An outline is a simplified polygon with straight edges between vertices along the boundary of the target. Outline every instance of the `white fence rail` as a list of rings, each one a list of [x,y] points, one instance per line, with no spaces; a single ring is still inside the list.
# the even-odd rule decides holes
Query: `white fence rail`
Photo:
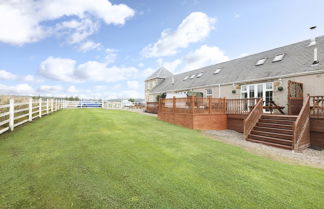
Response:
[[[36,118],[40,118],[43,116],[50,114],[59,110],[63,108],[63,100],[53,99],[43,99],[41,98],[37,100],[29,99],[28,102],[19,103],[15,103],[14,99],[10,99],[9,104],[0,105],[0,134],[1,134],[9,130],[13,131],[15,127],[31,121]]]
[[[28,102],[23,102],[17,103],[14,99],[10,99],[9,104],[0,105],[0,134],[1,134],[10,130],[13,131],[15,127],[16,127],[25,123],[30,122],[37,118],[45,116],[64,108],[93,108],[116,109],[131,109],[123,104],[123,102],[101,101],[69,101],[61,99],[45,99],[41,98],[36,100],[30,98]]]

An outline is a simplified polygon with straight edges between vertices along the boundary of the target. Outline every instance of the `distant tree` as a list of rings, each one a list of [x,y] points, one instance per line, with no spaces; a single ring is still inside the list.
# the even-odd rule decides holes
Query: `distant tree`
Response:
[[[133,98],[129,98],[128,101],[134,103],[135,101],[135,99]]]

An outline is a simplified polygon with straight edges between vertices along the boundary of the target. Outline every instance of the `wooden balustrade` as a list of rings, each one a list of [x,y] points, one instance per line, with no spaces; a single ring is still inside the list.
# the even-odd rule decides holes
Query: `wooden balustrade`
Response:
[[[260,100],[254,106],[252,110],[244,121],[244,137],[247,138],[247,137],[255,126],[257,122],[258,122],[261,117],[263,113],[263,101],[262,99],[258,99]]]
[[[313,117],[324,117],[324,96],[310,96],[310,115]]]
[[[159,102],[147,102],[145,111],[149,113],[158,113],[159,107]]]
[[[245,99],[227,99],[226,102],[226,113],[229,114],[248,114],[253,108],[257,102],[258,102],[259,98],[249,98]]]
[[[226,109],[226,99],[224,98],[210,98],[212,97],[206,98],[196,97],[192,96],[194,97],[180,98],[164,99],[160,99],[160,107],[159,111],[164,112],[185,113],[210,114],[215,113],[225,113]]]
[[[310,125],[310,96],[308,96],[294,124],[293,125],[293,149],[296,150],[300,149],[309,145],[310,141],[310,133],[309,129]]]
[[[222,114],[226,113],[227,114],[248,114],[259,100],[259,98],[243,99],[233,99],[219,98],[215,98],[207,97],[209,98],[196,97],[192,96],[194,97],[180,98],[164,99],[160,99],[160,104],[159,111],[164,112],[186,113],[209,114],[218,114],[216,113]]]

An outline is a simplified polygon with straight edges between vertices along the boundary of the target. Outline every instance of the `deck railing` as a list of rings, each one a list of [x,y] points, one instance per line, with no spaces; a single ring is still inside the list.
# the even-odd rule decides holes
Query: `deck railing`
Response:
[[[257,123],[261,117],[263,113],[263,101],[262,99],[258,99],[260,100],[254,105],[252,110],[244,121],[244,137],[247,138],[250,133]]]
[[[259,100],[258,98],[248,99],[237,99],[215,98],[207,97],[209,98],[192,97],[182,98],[178,98],[160,99],[159,104],[159,111],[162,113],[186,113],[209,114],[248,114]]]
[[[324,117],[324,96],[310,96],[310,115],[313,117]]]
[[[248,99],[227,99],[226,111],[227,114],[248,114],[252,110],[255,105],[259,100],[259,98],[250,98]]]
[[[148,102],[146,103],[146,107],[145,111],[149,113],[158,113],[159,106],[159,102]]]
[[[309,145],[310,141],[310,133],[309,129],[310,123],[310,96],[308,96],[294,124],[293,125],[293,144],[294,150],[297,150]]]
[[[159,111],[161,112],[168,113],[187,113],[208,114],[213,114],[211,113],[218,114],[222,113],[224,114],[226,110],[226,99],[224,98],[210,98],[212,97],[206,98],[196,97],[192,96],[194,97],[180,98],[164,99],[160,99],[159,106]]]

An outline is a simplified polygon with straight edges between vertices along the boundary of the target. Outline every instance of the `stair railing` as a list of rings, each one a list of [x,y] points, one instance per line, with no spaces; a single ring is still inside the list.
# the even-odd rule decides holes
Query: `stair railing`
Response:
[[[245,119],[244,122],[244,135],[245,139],[246,139],[259,120],[261,117],[263,113],[263,101],[261,97],[259,100],[252,110]]]
[[[295,150],[299,150],[308,146],[309,146],[310,142],[310,96],[308,96],[294,124],[293,125],[293,149]]]

